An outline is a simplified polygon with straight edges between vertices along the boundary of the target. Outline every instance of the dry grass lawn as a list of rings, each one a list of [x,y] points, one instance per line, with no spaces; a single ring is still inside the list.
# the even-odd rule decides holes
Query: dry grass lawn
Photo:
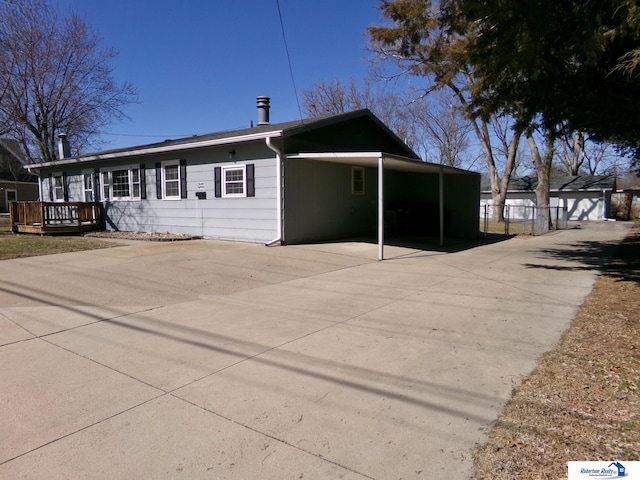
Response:
[[[543,357],[539,366],[516,390],[489,434],[489,441],[476,452],[474,479],[567,479],[567,461],[640,461],[640,225],[637,224],[624,242],[616,250],[613,258],[604,261],[602,274],[557,348]],[[600,260],[587,259],[588,253],[595,256],[596,250],[585,252],[585,260],[592,265]]]
[[[41,236],[32,234],[14,235],[11,231],[9,225],[8,217],[4,216],[0,218],[0,260],[42,255],[52,254],[112,247],[117,246],[117,243],[101,240],[78,237]]]

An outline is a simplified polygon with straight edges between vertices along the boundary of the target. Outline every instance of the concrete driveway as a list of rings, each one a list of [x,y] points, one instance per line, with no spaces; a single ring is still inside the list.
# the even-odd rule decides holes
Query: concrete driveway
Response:
[[[400,479],[467,478],[471,473],[473,448],[482,441],[516,385],[534,368],[541,355],[556,344],[595,281],[594,255],[603,255],[626,234],[631,224],[607,222],[578,225],[569,230],[530,239],[517,238],[451,253],[388,247],[389,260],[377,262],[377,246],[354,243],[277,247],[203,240],[177,243],[135,243],[111,249],[0,261],[0,478],[175,479]]]

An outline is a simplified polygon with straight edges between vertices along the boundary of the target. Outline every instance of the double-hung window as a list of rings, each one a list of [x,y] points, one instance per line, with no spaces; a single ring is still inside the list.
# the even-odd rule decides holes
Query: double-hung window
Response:
[[[138,165],[135,166],[128,166],[116,167],[101,170],[101,186],[103,194],[103,199],[116,200],[139,200],[141,197],[141,178],[140,169]]]
[[[83,184],[84,202],[94,202],[94,179],[93,172],[82,172],[83,180]]]
[[[176,200],[187,198],[186,160],[174,160],[156,163],[156,193],[157,199]]]
[[[63,173],[55,173],[52,178],[52,200],[57,201],[65,201],[65,179]]]
[[[352,169],[352,194],[357,195],[363,195],[365,192],[365,170],[363,167],[359,167],[353,166]]]
[[[254,164],[243,164],[241,165],[233,165],[218,167],[215,168],[215,197],[226,197],[230,198],[237,197],[255,197],[255,171]]]
[[[238,165],[236,166],[222,167],[223,188],[222,193],[222,197],[242,197],[246,196],[246,165]]]
[[[180,168],[178,161],[171,161],[162,163],[162,198],[167,199],[181,199],[180,180]]]

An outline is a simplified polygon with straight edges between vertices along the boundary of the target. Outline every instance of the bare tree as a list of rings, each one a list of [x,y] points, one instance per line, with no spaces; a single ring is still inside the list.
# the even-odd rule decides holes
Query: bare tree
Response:
[[[437,91],[428,96],[423,96],[411,103],[409,111],[415,123],[419,130],[418,135],[424,138],[422,150],[425,150],[427,160],[453,167],[465,167],[470,165],[466,152],[470,143],[469,139],[472,129],[457,101],[442,91]]]
[[[51,161],[57,158],[57,135],[65,132],[75,145],[85,145],[98,135],[100,128],[124,116],[123,106],[136,101],[136,92],[129,82],[119,84],[114,80],[110,63],[117,54],[115,50],[101,48],[99,38],[77,14],[62,16],[44,0],[6,0],[0,4],[0,115],[1,130],[22,143],[32,160]]]
[[[302,96],[303,110],[305,114],[312,117],[325,115],[342,113],[354,110],[366,108],[370,110],[381,120],[412,149],[420,148],[419,135],[406,101],[401,95],[382,91],[375,91],[370,81],[365,81],[360,88],[356,81],[352,79],[346,86],[339,80],[328,82],[323,80],[318,82],[311,88],[304,90]]]
[[[470,36],[455,34],[447,24],[447,17],[442,15],[447,9],[441,7],[440,2],[428,0],[390,0],[383,2],[379,8],[388,23],[383,26],[375,26],[368,29],[372,49],[378,58],[396,67],[395,77],[406,75],[424,77],[427,84],[425,90],[427,94],[440,89],[449,90],[457,100],[459,106],[465,113],[485,155],[491,183],[492,202],[495,206],[505,204],[508,183],[515,167],[518,145],[524,129],[505,109],[492,116],[480,115],[474,102],[477,91],[476,77],[465,51]],[[511,134],[503,151],[506,156],[499,159],[500,149],[494,148],[495,137],[491,133],[491,123],[511,121]],[[503,210],[498,208],[493,210],[497,220],[503,220]],[[470,25],[466,32],[474,31]],[[498,171],[502,163],[502,172]]]
[[[603,174],[616,174],[628,171],[630,159],[622,155],[611,143],[594,141],[582,132],[569,132],[563,131],[558,141],[557,154],[559,158],[559,164],[567,175],[578,175],[582,172],[592,175]]]
[[[571,175],[577,175],[582,167],[586,159],[585,142],[585,136],[583,132],[575,131],[563,131],[559,142],[562,155],[560,157],[561,161],[567,172]]]

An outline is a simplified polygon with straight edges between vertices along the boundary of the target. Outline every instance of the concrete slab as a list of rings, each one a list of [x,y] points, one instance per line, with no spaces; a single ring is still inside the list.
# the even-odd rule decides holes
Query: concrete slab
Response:
[[[18,342],[34,337],[34,335],[9,319],[0,310],[0,346]]]
[[[99,422],[158,396],[160,391],[71,352],[63,350],[39,339],[35,339],[3,346],[0,350],[0,363],[2,370],[0,377],[0,404],[2,408],[0,415],[0,430],[2,434],[0,445],[0,465],[68,436],[72,435]],[[1,478],[18,478],[19,476],[4,476],[0,473]]]
[[[302,319],[282,312],[240,306],[224,301],[194,301],[138,313],[122,318],[96,323],[80,329],[74,329],[47,337],[48,341],[63,348],[91,358],[104,365],[165,391],[170,391],[224,369],[239,362],[326,327],[331,324],[314,319]]]
[[[147,310],[152,307],[118,306],[98,307],[79,305],[77,306],[19,307],[0,308],[0,318],[4,318],[33,336],[44,336],[106,320],[115,319]],[[1,334],[0,339],[4,340]]]
[[[44,449],[33,451],[11,462],[0,465],[0,478],[27,478],[31,479],[76,478],[111,480],[117,478],[172,480],[178,478],[192,479],[317,478],[355,480],[364,478],[349,470],[279,441],[251,431],[237,423],[170,396],[164,396],[92,426],[74,435],[65,437]]]
[[[394,246],[392,260],[376,262],[377,247],[356,242],[280,247],[205,241],[166,244],[134,243],[110,249],[0,262],[0,361],[4,369],[0,381],[0,432],[0,478],[232,478],[466,478],[471,470],[471,455],[515,387],[535,366],[541,355],[556,343],[593,285],[599,267],[611,247],[627,234],[629,224],[597,223],[527,240],[518,238],[449,253]]]

